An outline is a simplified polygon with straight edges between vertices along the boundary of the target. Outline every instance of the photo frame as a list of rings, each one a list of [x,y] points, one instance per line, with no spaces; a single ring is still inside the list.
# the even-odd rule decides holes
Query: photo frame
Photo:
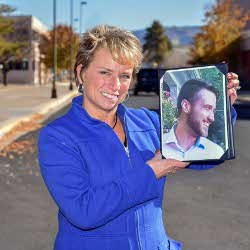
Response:
[[[228,71],[227,63],[220,63],[222,64],[173,69],[159,69],[160,114],[161,122],[161,151],[164,158],[171,158],[183,161],[214,161],[231,159],[235,158],[234,142],[232,124],[230,99],[227,96],[227,80],[226,75]]]

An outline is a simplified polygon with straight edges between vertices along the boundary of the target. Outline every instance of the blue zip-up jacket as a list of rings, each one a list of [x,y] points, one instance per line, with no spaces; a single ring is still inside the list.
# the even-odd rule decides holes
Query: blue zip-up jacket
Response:
[[[39,151],[39,161],[42,175],[49,191],[59,208],[58,216],[59,226],[54,246],[54,250],[161,250],[165,249],[176,250],[181,250],[181,243],[171,239],[166,235],[162,218],[162,203],[165,177],[158,180],[150,166],[145,163],[154,157],[156,149],[160,148],[159,134],[160,130],[159,118],[157,114],[144,108],[138,110],[127,108],[121,103],[118,107],[118,115],[122,122],[126,132],[129,152],[126,152],[123,145],[113,130],[105,123],[89,116],[82,106],[82,95],[73,99],[71,108],[68,113],[52,122],[41,130],[38,143]],[[215,165],[191,165],[190,168],[197,169],[206,169]]]

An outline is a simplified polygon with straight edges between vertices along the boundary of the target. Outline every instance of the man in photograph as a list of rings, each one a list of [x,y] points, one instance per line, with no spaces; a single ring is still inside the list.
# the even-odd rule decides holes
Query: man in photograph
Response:
[[[224,154],[224,150],[217,144],[206,138],[208,135],[209,126],[214,122],[215,118],[214,114],[216,109],[216,103],[218,95],[218,91],[213,86],[208,83],[198,79],[193,79],[186,81],[180,90],[177,101],[178,117],[178,123],[173,126],[169,132],[163,135],[163,146],[162,151],[165,158],[172,158],[186,161],[208,159],[219,159]]]

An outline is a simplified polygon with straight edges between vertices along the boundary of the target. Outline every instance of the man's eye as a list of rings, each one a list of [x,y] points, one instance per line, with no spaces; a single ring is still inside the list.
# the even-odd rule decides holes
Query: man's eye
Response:
[[[205,108],[207,111],[212,111],[214,113],[218,110],[214,109],[212,108],[214,107],[207,105],[206,105]]]

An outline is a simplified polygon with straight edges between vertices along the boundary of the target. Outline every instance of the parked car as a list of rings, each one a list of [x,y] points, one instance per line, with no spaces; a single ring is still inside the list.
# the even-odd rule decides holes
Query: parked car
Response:
[[[135,85],[134,94],[134,95],[138,95],[138,92],[142,91],[149,92],[157,92],[155,93],[159,94],[159,88],[158,73],[158,69],[150,68],[142,68],[137,74],[137,80]]]

